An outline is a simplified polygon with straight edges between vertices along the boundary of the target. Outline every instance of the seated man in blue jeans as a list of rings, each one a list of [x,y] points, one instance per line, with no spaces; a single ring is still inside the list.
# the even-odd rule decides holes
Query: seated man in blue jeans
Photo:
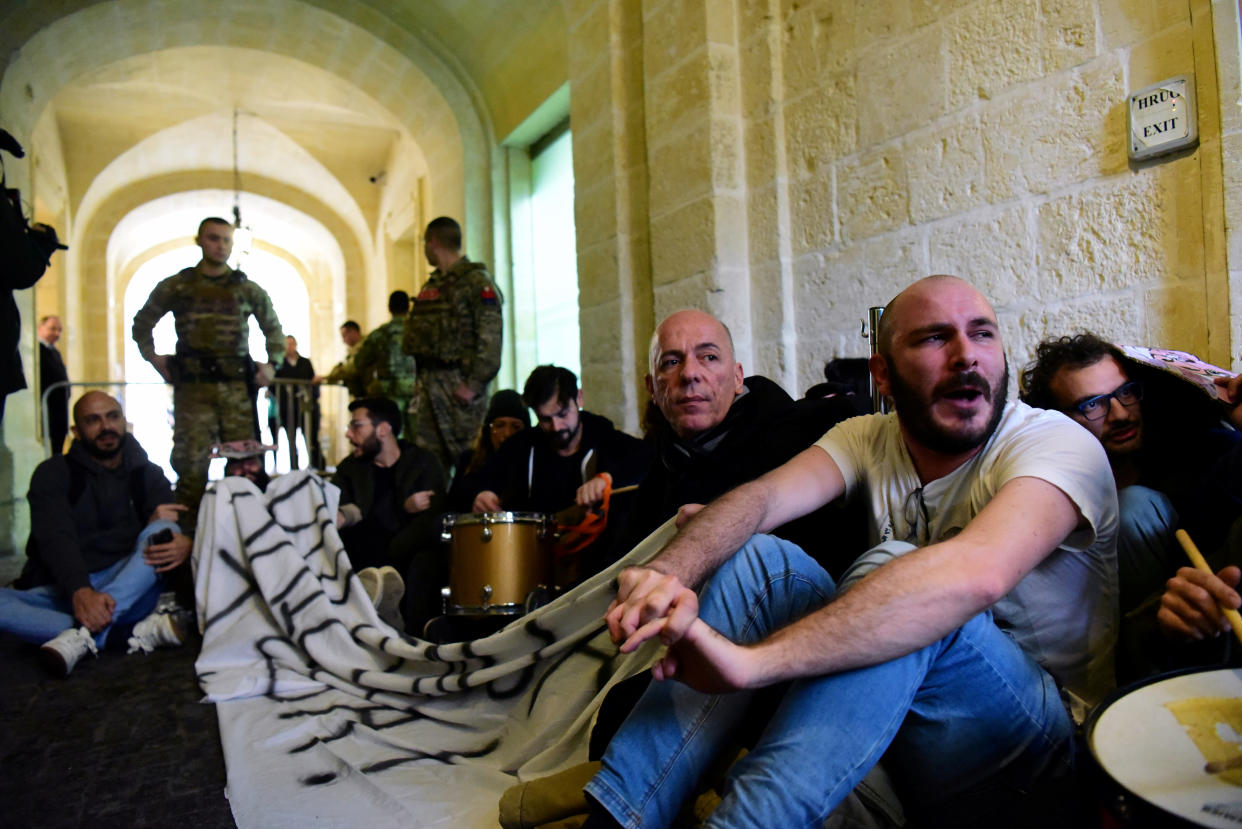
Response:
[[[988,796],[1001,805],[1072,761],[1072,725],[1058,689],[1091,704],[1110,689],[1117,616],[1115,541],[1118,508],[1106,458],[1097,441],[1062,414],[1006,402],[1008,372],[994,311],[973,287],[954,277],[932,276],[907,288],[886,307],[870,369],[881,391],[893,399],[897,413],[848,419],[788,463],[708,504],[649,564],[621,571],[618,596],[605,619],[624,652],[655,636],[670,647],[652,671],[661,682],[653,685],[608,747],[601,772],[585,788],[595,807],[587,825],[666,826],[746,710],[749,689],[791,682],[753,750],[733,766],[711,826],[817,826],[883,755],[906,805],[932,821],[978,815]],[[758,534],[843,495],[862,495],[870,505],[872,550],[846,578],[844,592],[794,544]]]
[[[185,507],[175,504],[168,481],[133,437],[127,434],[120,403],[100,391],[85,393],[74,406],[73,444],[65,455],[57,455],[40,464],[32,476],[28,495],[32,527],[27,549],[28,560],[17,585],[28,589],[0,588],[0,629],[41,646],[44,657],[54,672],[66,676],[86,652],[95,653],[114,629],[123,633],[132,651],[181,644],[183,636],[169,612],[154,612],[161,593],[161,574],[186,563],[193,543],[180,533],[176,520]]]

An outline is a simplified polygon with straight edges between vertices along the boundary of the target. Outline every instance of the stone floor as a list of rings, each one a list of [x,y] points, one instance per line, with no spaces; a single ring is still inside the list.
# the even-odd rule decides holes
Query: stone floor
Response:
[[[225,774],[214,705],[203,704],[194,673],[195,645],[133,656],[105,649],[97,660],[87,657],[66,680],[48,676],[37,658],[37,648],[0,634],[0,809],[0,827],[225,827],[234,826],[225,793]]]

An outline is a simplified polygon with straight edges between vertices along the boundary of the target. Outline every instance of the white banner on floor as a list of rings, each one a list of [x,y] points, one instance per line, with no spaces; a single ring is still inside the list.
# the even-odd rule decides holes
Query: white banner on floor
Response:
[[[619,655],[602,622],[619,568],[649,559],[673,533],[670,521],[614,567],[494,635],[474,642],[438,646],[403,635],[380,620],[350,567],[335,528],[336,490],[306,471],[276,478],[265,495],[242,477],[218,481],[203,500],[195,548],[196,595],[203,646],[195,666],[208,701],[216,702],[227,769],[227,793],[238,827],[366,826],[371,827],[496,827],[500,793],[516,782],[553,773],[585,760],[589,730],[604,693],[615,683],[648,667],[658,650],[652,643],[630,656]]]

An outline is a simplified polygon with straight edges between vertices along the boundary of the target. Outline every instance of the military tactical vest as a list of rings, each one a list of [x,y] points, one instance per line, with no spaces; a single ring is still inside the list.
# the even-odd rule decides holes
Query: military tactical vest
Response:
[[[417,359],[420,368],[459,367],[474,356],[462,350],[474,347],[479,338],[472,309],[476,304],[499,309],[500,299],[483,263],[470,262],[463,257],[447,274],[434,273],[415,299],[406,328],[405,350]]]

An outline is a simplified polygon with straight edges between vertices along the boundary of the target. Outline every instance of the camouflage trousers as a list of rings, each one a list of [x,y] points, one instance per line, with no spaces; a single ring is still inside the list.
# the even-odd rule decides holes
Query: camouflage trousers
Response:
[[[470,404],[464,404],[453,395],[453,390],[462,383],[462,376],[455,370],[420,370],[412,405],[415,415],[414,443],[431,452],[439,459],[445,471],[450,470],[462,452],[471,447],[486,414],[488,399],[487,394],[479,394]]]
[[[180,525],[191,532],[195,526],[198,507],[207,483],[210,447],[217,442],[254,438],[254,402],[245,382],[184,382],[176,386],[174,393],[174,414],[175,420],[171,464],[178,477],[175,499],[190,508]]]

